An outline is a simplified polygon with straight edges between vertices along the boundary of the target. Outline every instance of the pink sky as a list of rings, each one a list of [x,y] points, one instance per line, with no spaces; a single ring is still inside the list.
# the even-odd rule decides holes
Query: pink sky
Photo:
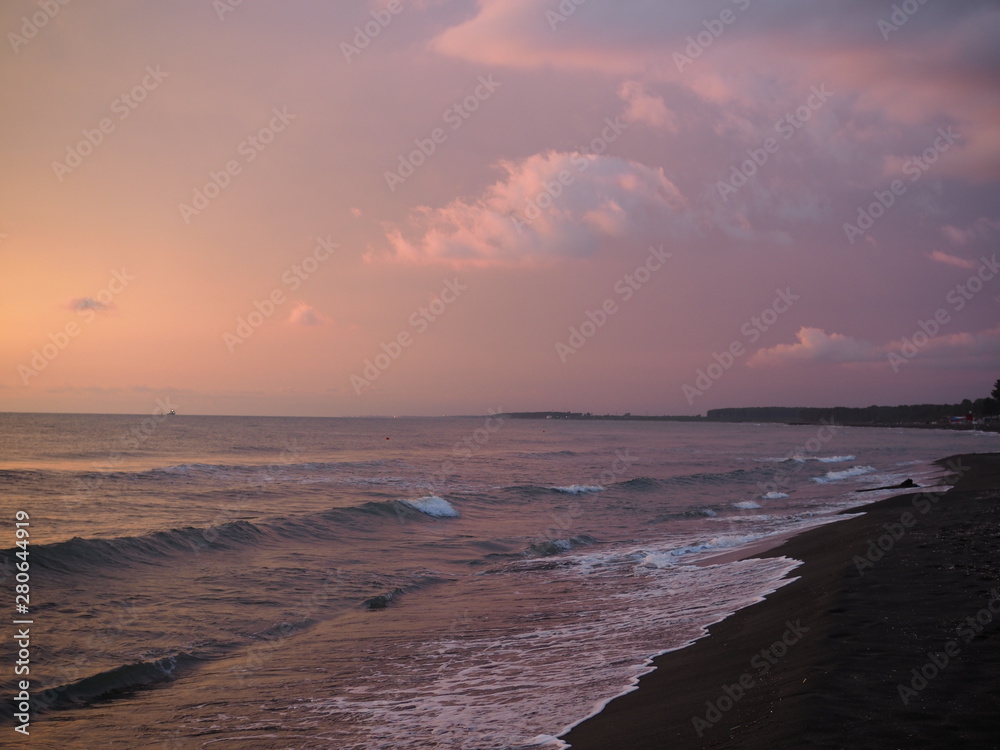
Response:
[[[167,395],[180,413],[304,415],[481,414],[490,409],[693,414],[724,406],[781,405],[832,406],[954,401],[985,396],[1000,373],[1000,282],[994,260],[1000,236],[1000,10],[994,2],[812,2],[717,0],[711,2],[452,0],[266,3],[219,1],[43,3],[16,0],[3,6],[0,232],[0,411],[146,412]]]

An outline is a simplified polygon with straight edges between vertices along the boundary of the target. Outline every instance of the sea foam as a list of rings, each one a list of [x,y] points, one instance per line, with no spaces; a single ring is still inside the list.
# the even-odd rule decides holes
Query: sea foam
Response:
[[[813,477],[812,481],[819,483],[825,483],[832,482],[863,475],[876,470],[871,466],[854,466],[840,471],[829,471],[821,477]]]
[[[404,499],[400,501],[404,504],[418,511],[431,516],[441,518],[457,518],[461,514],[445,499],[435,495],[430,495],[416,499]]]
[[[552,490],[569,494],[579,494],[604,491],[605,487],[597,485],[585,485],[573,484],[575,485],[551,487]]]

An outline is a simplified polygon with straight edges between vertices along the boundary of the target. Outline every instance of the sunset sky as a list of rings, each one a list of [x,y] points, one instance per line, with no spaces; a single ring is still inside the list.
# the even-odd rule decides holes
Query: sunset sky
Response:
[[[946,402],[987,396],[1000,369],[1000,7],[996,2],[833,0],[791,3],[784,0],[409,0],[377,1],[143,0],[9,1],[0,10],[3,116],[0,120],[0,411],[149,412],[166,396],[181,414],[386,415],[484,414],[489,409],[694,414],[724,406],[819,406]]]

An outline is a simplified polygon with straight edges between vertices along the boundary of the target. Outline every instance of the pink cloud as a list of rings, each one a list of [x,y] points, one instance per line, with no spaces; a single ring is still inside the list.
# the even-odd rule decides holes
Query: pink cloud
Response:
[[[954,245],[963,246],[973,242],[985,240],[1000,232],[1000,221],[991,220],[985,217],[981,217],[969,226],[964,228],[946,225],[942,229],[942,234]]]
[[[897,363],[894,368],[897,372],[900,367],[919,362],[921,366],[962,368],[988,366],[993,367],[1000,352],[1000,327],[974,333],[963,332],[928,336],[926,331],[915,325],[911,334],[883,345],[878,345],[838,333],[829,334],[819,328],[800,327],[794,344],[781,344],[755,352],[748,362],[749,367],[772,367],[793,364],[821,362],[842,365],[879,364],[889,366],[894,359]]]
[[[642,84],[636,81],[625,81],[618,87],[618,96],[629,105],[622,118],[629,123],[643,123],[652,127],[662,127],[673,132],[677,131],[677,119],[674,113],[669,110],[661,97],[648,93]]]
[[[67,307],[72,310],[79,312],[90,310],[91,311],[100,312],[114,309],[114,304],[110,302],[105,303],[90,297],[83,298],[73,298],[68,302]]]
[[[327,323],[329,320],[313,307],[304,302],[300,301],[295,306],[288,317],[287,322],[294,325],[307,326],[319,326]]]
[[[962,135],[961,142],[934,166],[936,176],[961,176],[985,182],[1000,176],[1000,103],[994,95],[997,66],[993,52],[1000,25],[1000,9],[985,2],[922,7],[886,40],[878,26],[892,11],[883,5],[834,0],[825,5],[821,24],[813,7],[772,0],[742,0],[726,5],[728,23],[720,23],[721,7],[695,3],[604,2],[591,0],[578,6],[555,26],[544,8],[531,0],[480,0],[476,15],[442,32],[430,45],[436,52],[480,64],[526,69],[551,68],[593,72],[607,80],[641,78],[685,89],[707,104],[744,109],[756,121],[766,121],[775,105],[784,106],[814,85],[825,84],[835,91],[844,127],[841,138],[823,146],[842,162],[851,145],[859,164],[894,164],[903,149],[921,154],[927,146],[928,123],[953,123]],[[634,117],[657,117],[652,101],[635,104]],[[698,113],[702,118],[725,117],[710,110]],[[860,139],[857,143],[844,143],[852,134]],[[673,102],[664,100],[663,107],[668,113]]]
[[[396,261],[414,263],[429,262],[456,265],[532,265],[566,258],[591,256],[609,239],[643,242],[687,235],[693,230],[686,199],[661,170],[616,157],[551,151],[516,161],[501,161],[504,178],[487,187],[479,197],[470,200],[456,199],[442,208],[419,207],[410,223],[417,236],[410,240],[399,227],[387,226],[387,237]]]
[[[803,327],[796,333],[797,342],[793,344],[781,344],[770,348],[758,350],[748,361],[749,366],[773,366],[798,362],[826,362],[842,363],[873,362],[883,357],[880,348],[872,344],[838,333],[828,334],[820,328]]]
[[[961,258],[941,251],[936,250],[928,254],[928,257],[934,261],[966,269],[975,269],[979,264],[975,261]]]

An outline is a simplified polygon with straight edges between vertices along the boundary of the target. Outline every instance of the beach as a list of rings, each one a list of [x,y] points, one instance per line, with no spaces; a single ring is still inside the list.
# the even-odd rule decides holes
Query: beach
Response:
[[[575,750],[691,748],[794,748],[1000,747],[997,675],[1000,664],[1000,563],[996,553],[1000,532],[1000,454],[970,454],[939,461],[949,473],[950,490],[901,494],[851,511],[865,514],[803,533],[758,556],[787,556],[804,562],[788,575],[798,579],[710,628],[708,637],[655,659],[656,670],[642,677],[637,690],[618,698],[562,738]]]

